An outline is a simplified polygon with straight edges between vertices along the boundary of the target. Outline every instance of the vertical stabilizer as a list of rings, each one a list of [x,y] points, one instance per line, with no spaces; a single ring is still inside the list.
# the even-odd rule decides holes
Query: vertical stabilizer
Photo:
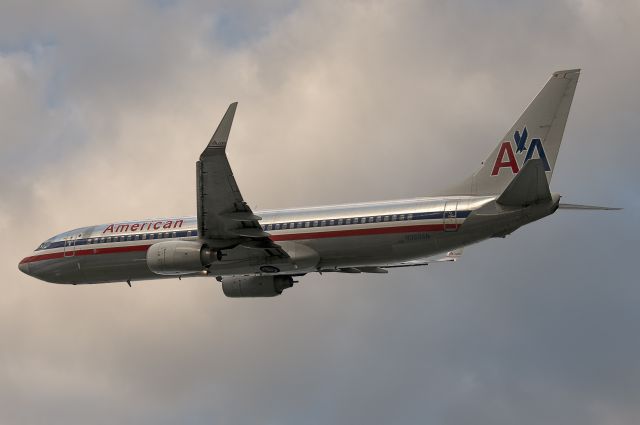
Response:
[[[502,193],[528,160],[540,158],[548,183],[551,179],[580,72],[579,69],[555,71],[547,83],[518,119],[484,162],[479,170],[460,184],[446,191],[446,195],[490,195]]]

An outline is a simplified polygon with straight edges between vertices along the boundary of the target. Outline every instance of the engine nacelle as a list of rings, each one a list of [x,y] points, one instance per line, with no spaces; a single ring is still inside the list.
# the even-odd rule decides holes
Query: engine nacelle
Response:
[[[181,275],[199,272],[212,263],[214,256],[212,251],[205,245],[199,242],[193,241],[166,241],[152,244],[148,249],[146,258],[149,269],[156,274],[165,275]]]
[[[222,281],[222,287],[224,294],[228,297],[273,297],[281,294],[283,290],[293,286],[293,280],[291,276],[239,276],[235,277],[225,277]]]

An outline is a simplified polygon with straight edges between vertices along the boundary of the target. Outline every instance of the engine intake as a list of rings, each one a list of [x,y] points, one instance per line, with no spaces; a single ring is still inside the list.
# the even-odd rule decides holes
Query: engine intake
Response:
[[[214,254],[207,246],[199,242],[193,241],[165,241],[153,244],[148,250],[146,258],[149,269],[156,274],[165,275],[181,275],[200,272],[213,262]]]
[[[223,277],[222,284],[223,293],[228,297],[271,297],[279,295],[286,289],[292,287],[294,282],[291,276],[239,276],[235,277]]]

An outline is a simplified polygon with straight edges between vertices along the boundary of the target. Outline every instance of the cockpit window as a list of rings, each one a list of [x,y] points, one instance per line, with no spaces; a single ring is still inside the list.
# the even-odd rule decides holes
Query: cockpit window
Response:
[[[36,250],[36,251],[41,250],[47,249],[51,244],[52,243],[48,241],[44,241]]]

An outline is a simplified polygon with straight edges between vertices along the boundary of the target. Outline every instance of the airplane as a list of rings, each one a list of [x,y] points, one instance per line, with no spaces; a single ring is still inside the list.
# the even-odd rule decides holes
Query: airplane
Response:
[[[582,210],[613,210],[617,208],[560,203],[560,194],[551,192],[549,186],[580,73],[579,69],[556,71],[475,173],[437,196],[400,200],[254,212],[241,194],[225,152],[237,104],[231,104],[196,164],[197,212],[196,217],[175,217],[117,222],[74,229],[57,235],[45,241],[29,256],[20,261],[19,269],[26,274],[48,282],[72,285],[139,281],[165,278],[215,276],[227,297],[270,297],[279,295],[300,277],[310,273],[388,273],[390,269],[457,261],[463,247],[491,238],[504,237],[525,225],[552,214],[559,209]]]

